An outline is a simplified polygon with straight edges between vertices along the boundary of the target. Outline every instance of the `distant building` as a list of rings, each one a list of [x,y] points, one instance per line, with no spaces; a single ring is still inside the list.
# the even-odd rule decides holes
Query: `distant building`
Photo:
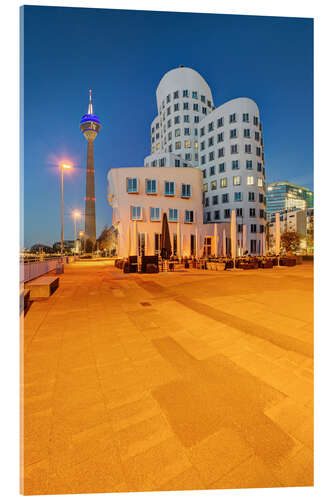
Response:
[[[273,213],[280,212],[284,210],[297,209],[305,210],[309,208],[313,208],[313,193],[310,189],[303,187],[284,181],[280,181],[276,182],[270,183],[267,186],[267,217],[269,218]]]
[[[313,221],[314,209],[308,209],[302,210],[300,209],[289,209],[279,212],[280,222],[280,230],[281,234],[285,232],[297,232],[301,238],[301,242],[300,249],[309,253],[313,253]],[[275,251],[276,216],[276,213],[272,213],[268,222],[268,238],[267,251]]]
[[[108,196],[113,208],[113,225],[117,230],[117,255],[122,258],[131,255],[155,255],[160,253],[161,247],[162,218],[165,211],[168,218],[171,243],[173,254],[179,257],[210,255],[219,255],[227,253],[230,247],[230,223],[208,224],[203,224],[202,181],[202,173],[200,169],[193,168],[175,167],[158,168],[150,167],[130,167],[126,168],[110,168],[108,175]],[[242,232],[238,232],[238,248],[242,248]]]
[[[73,250],[74,246],[74,240],[64,240],[64,250]],[[61,246],[61,242],[55,242],[53,245],[53,250],[57,252],[60,252]]]

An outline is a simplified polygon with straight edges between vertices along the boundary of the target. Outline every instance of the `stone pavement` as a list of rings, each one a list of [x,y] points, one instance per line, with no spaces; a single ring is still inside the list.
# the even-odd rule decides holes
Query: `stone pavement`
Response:
[[[65,274],[61,276],[59,289],[48,300],[33,303],[24,320],[24,404],[23,493],[28,494],[74,493],[299,486],[311,486],[313,482],[313,267],[309,262],[293,268],[217,271],[192,270],[154,275],[126,275],[106,262],[81,262],[65,266]]]

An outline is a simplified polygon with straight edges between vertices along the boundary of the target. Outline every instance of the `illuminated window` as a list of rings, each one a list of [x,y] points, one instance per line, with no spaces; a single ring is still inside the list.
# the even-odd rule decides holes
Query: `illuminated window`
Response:
[[[181,149],[181,142],[179,141],[178,140],[175,144],[175,148],[176,150]]]
[[[156,149],[160,149],[160,144],[159,142],[156,146]]]
[[[212,180],[210,186],[211,190],[216,190],[217,188],[217,182],[215,179],[213,182]]]
[[[203,191],[206,192],[208,191],[208,185],[209,184],[205,183],[203,185]]]
[[[252,176],[248,176],[247,179],[247,185],[254,185],[254,177]]]
[[[263,179],[262,178],[258,178],[258,187],[263,187]]]
[[[194,148],[197,149],[198,149],[198,141],[194,141]]]
[[[233,179],[233,185],[236,186],[240,185],[241,183],[241,177],[239,176],[234,176]]]
[[[220,187],[223,187],[221,188],[227,187],[228,183],[227,181],[227,177],[223,177],[225,178],[221,178],[220,181]]]
[[[185,142],[184,140],[184,147],[186,148],[190,148],[191,146],[191,142],[190,140],[186,140]]]

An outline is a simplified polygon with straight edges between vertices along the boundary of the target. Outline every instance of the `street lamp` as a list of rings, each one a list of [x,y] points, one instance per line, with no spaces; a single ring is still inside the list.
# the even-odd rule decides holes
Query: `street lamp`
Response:
[[[63,223],[63,170],[66,169],[70,169],[73,167],[72,166],[68,164],[62,163],[61,165],[60,163],[61,175],[61,259],[63,259],[64,236]]]
[[[75,254],[75,249],[77,237],[76,222],[77,218],[81,217],[81,213],[79,211],[75,211],[73,212],[74,224],[74,252]]]

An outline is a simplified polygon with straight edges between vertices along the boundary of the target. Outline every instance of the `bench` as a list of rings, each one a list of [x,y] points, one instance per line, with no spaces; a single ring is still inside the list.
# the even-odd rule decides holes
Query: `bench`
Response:
[[[59,277],[49,276],[44,276],[36,279],[30,282],[26,283],[26,287],[30,292],[30,299],[35,300],[33,299],[47,298],[54,293],[54,291],[58,288],[59,284]]]

